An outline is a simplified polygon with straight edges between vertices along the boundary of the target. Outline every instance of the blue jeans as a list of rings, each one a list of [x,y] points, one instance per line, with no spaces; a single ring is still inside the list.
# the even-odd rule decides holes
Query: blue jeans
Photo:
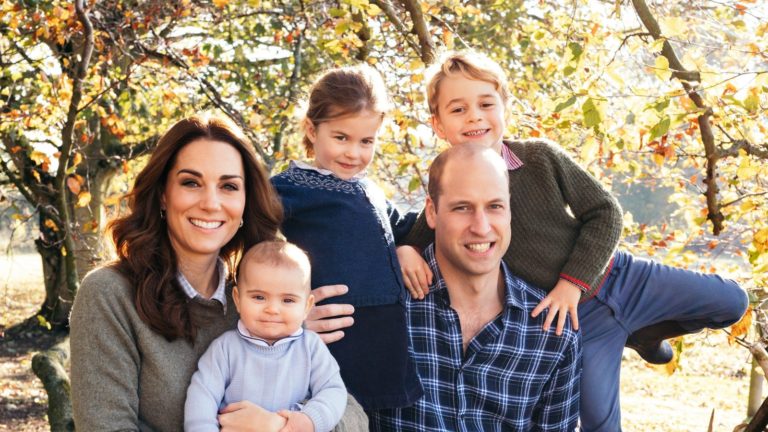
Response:
[[[706,328],[722,328],[733,324],[739,320],[745,311],[748,303],[746,293],[734,282],[715,275],[709,275],[663,265],[656,262],[635,257],[625,252],[616,252],[613,267],[596,297],[581,304],[578,309],[583,345],[580,410],[582,432],[615,432],[621,430],[619,395],[621,358],[624,346],[630,334],[644,327],[664,321],[676,321],[685,329],[693,333]]]

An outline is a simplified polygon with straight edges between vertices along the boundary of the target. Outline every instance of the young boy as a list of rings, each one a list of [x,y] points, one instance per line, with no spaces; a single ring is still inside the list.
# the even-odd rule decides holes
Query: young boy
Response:
[[[656,363],[667,363],[672,357],[672,349],[664,339],[709,328],[723,328],[738,321],[746,309],[748,297],[737,284],[714,275],[706,275],[666,266],[616,250],[622,228],[622,212],[615,198],[555,144],[547,141],[508,141],[503,139],[506,122],[506,106],[510,96],[505,74],[498,64],[478,53],[449,53],[428,75],[427,94],[434,132],[453,146],[476,142],[497,150],[508,164],[511,201],[511,242],[503,259],[513,272],[550,293],[530,313],[535,317],[548,310],[542,324],[547,329],[557,317],[556,332],[560,333],[568,313],[575,329],[582,326],[583,360],[580,413],[583,431],[620,431],[619,382],[621,357],[624,345],[635,348],[645,360]],[[432,277],[426,264],[411,247],[405,246],[398,250],[406,285],[416,298],[422,298]],[[424,248],[434,236],[421,215],[405,243]]]
[[[237,285],[233,290],[233,298],[240,316],[237,327],[214,340],[200,359],[188,389],[185,411],[185,431],[219,431],[217,415],[220,408],[234,402],[247,400],[269,411],[276,412],[275,423],[286,427],[280,430],[329,431],[340,421],[347,403],[347,393],[341,378],[338,365],[326,347],[315,333],[303,330],[302,323],[315,302],[310,292],[310,265],[306,254],[293,244],[281,241],[265,241],[256,245],[246,252],[238,268]]]

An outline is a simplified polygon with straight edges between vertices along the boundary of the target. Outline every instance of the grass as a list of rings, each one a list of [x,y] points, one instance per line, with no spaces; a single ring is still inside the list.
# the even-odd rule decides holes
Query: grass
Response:
[[[625,350],[621,386],[623,427],[625,431],[706,432],[714,409],[714,432],[730,432],[744,420],[749,382],[750,359],[746,350],[738,346],[728,346],[724,332],[713,331],[685,337],[686,344],[677,370],[670,377],[663,369],[646,365],[632,350]],[[47,396],[39,381],[30,370],[31,357],[35,353],[29,350],[29,344],[11,340],[4,332],[33,315],[42,303],[44,296],[40,258],[35,254],[10,256],[0,256],[0,353],[0,431],[30,431],[47,430],[47,419],[45,415]]]

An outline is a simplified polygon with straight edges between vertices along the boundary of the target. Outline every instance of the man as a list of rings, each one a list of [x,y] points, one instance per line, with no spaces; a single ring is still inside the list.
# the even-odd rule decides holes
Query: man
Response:
[[[435,241],[423,253],[434,275],[434,282],[424,300],[407,299],[409,336],[426,395],[410,408],[371,412],[371,430],[436,431],[488,431],[575,430],[578,416],[580,345],[579,335],[567,323],[561,335],[543,330],[544,315],[531,318],[532,309],[547,295],[543,290],[532,287],[510,273],[501,260],[510,242],[509,192],[506,166],[497,152],[481,146],[468,145],[451,148],[436,158],[430,169],[429,192],[425,210],[429,226],[435,230]],[[339,328],[327,326],[319,331]]]

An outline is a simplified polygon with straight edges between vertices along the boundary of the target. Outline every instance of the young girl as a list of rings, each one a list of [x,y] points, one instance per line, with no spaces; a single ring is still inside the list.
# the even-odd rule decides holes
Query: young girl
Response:
[[[346,284],[349,292],[333,301],[355,305],[354,325],[346,330],[343,339],[328,346],[339,364],[342,377],[350,393],[367,410],[408,406],[423,394],[408,345],[404,303],[405,290],[395,248],[396,240],[406,235],[415,219],[415,213],[403,217],[377,186],[364,175],[373,155],[377,138],[389,101],[383,81],[376,71],[366,66],[332,69],[319,78],[311,89],[304,123],[305,133],[304,144],[309,156],[315,156],[312,165],[294,160],[286,171],[271,178],[284,204],[285,214],[282,230],[287,239],[307,251],[312,262],[312,288],[328,284]]]

